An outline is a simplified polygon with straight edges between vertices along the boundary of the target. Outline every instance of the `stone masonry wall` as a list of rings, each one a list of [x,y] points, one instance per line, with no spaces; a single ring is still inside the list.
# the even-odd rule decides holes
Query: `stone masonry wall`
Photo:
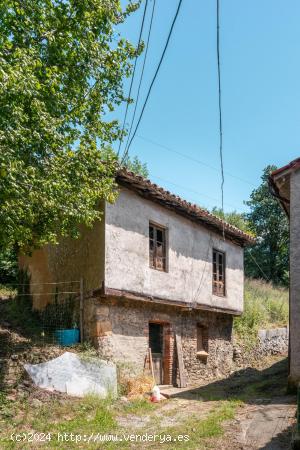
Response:
[[[259,348],[261,353],[269,355],[278,354],[286,354],[288,351],[288,344],[289,330],[287,326],[283,328],[279,328],[266,330],[259,330],[258,334],[259,342]]]
[[[255,364],[256,361],[260,360],[264,357],[274,355],[288,355],[289,337],[289,327],[281,327],[283,328],[267,329],[262,329],[258,331],[257,342],[255,346],[249,350],[240,342],[234,344],[233,355],[235,370],[237,370],[242,367],[248,367]]]
[[[132,373],[142,371],[149,343],[149,322],[158,322],[164,324],[164,346],[165,350],[164,367],[164,384],[176,383],[178,378],[176,356],[175,337],[176,333],[181,335],[184,364],[189,385],[204,379],[209,379],[229,375],[232,369],[232,316],[225,314],[196,310],[183,310],[179,308],[143,302],[137,302],[110,298],[95,298],[85,301],[85,337],[90,339],[98,349],[100,357],[111,360],[119,364],[130,365]],[[208,332],[208,356],[197,355],[197,328],[200,324]]]

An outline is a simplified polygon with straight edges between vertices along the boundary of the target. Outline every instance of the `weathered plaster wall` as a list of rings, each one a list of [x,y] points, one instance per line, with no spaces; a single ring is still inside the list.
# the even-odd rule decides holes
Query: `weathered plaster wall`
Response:
[[[243,289],[244,283],[243,260],[243,249],[229,241],[224,241],[221,236],[210,232],[205,228],[186,219],[150,201],[143,199],[136,194],[123,188],[115,205],[106,204],[105,279],[106,287],[123,290],[127,290],[168,299],[231,309],[241,312],[243,308]],[[168,272],[157,271],[149,267],[149,220],[167,227],[168,247]],[[227,294],[225,298],[212,295],[212,248],[226,252],[226,276]]]
[[[193,311],[183,310],[176,307],[159,305],[154,303],[150,305],[144,302],[98,298],[86,300],[85,323],[86,328],[85,335],[90,338],[98,349],[101,357],[107,359],[115,361],[116,363],[128,365],[133,373],[143,371],[145,358],[149,344],[149,322],[161,322],[167,326],[170,337],[172,380],[173,384],[178,376],[176,368],[176,357],[174,341],[176,332],[181,336],[182,342],[184,365],[189,384],[197,383],[199,380],[225,376],[231,372],[233,351],[232,346],[232,315],[202,311]],[[204,359],[197,356],[197,324],[208,328],[208,357]]]
[[[300,215],[300,170],[291,173],[290,184],[290,377],[290,384],[297,384],[300,380],[300,297]]]
[[[104,217],[100,222],[96,222],[91,229],[84,227],[81,228],[81,235],[80,239],[62,238],[59,245],[48,245],[39,250],[33,252],[31,257],[23,255],[19,257],[19,264],[22,269],[28,271],[32,284],[30,289],[33,296],[33,304],[34,308],[39,309],[43,308],[49,302],[53,301],[53,295],[36,295],[39,293],[50,293],[55,291],[56,287],[51,285],[39,284],[39,283],[79,281],[83,276],[85,290],[95,289],[100,288],[104,279]],[[79,283],[67,284],[57,285],[58,292],[67,291],[79,291]]]

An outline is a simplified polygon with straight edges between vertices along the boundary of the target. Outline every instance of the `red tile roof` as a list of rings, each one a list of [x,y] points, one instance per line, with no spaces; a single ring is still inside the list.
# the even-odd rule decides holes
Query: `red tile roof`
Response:
[[[275,176],[287,170],[292,169],[298,169],[300,166],[300,157],[292,161],[288,164],[278,169],[277,169],[270,174],[270,175],[273,179],[274,177]]]
[[[217,233],[223,236],[223,232],[226,238],[241,246],[253,244],[255,243],[255,238],[232,225],[229,224],[195,204],[188,202],[146,179],[133,173],[123,169],[118,172],[116,179],[117,183],[122,186],[134,191],[141,196],[165,207],[195,222],[199,223]]]

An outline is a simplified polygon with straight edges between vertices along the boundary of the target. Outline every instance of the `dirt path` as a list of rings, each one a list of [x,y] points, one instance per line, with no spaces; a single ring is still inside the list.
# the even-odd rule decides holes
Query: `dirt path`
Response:
[[[274,398],[271,403],[267,403],[260,405],[245,405],[233,421],[226,425],[226,435],[229,439],[233,449],[238,448],[245,450],[256,450],[260,449],[269,450],[286,450],[290,448],[291,437],[291,433],[295,420],[296,407],[294,401],[294,397],[282,397],[278,398]]]
[[[197,388],[180,391],[173,390],[169,392],[175,398],[190,404],[191,411],[196,400],[200,400],[211,409],[221,401],[234,399],[242,403],[236,411],[235,418],[224,423],[225,435],[220,439],[216,439],[209,448],[232,450],[238,449],[249,450],[285,450],[290,448],[292,429],[295,423],[296,405],[296,396],[285,396],[287,375],[287,359],[280,357],[272,357],[262,363],[260,367],[242,370],[227,379],[214,382]],[[186,404],[185,409],[190,409]]]

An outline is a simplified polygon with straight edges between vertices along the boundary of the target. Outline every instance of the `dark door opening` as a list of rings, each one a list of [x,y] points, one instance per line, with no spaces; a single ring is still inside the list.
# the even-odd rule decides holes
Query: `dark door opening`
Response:
[[[163,325],[158,323],[153,323],[149,322],[149,346],[151,349],[153,364],[154,374],[155,380],[157,384],[162,384],[164,376],[163,375],[163,356],[164,352],[163,343]]]

